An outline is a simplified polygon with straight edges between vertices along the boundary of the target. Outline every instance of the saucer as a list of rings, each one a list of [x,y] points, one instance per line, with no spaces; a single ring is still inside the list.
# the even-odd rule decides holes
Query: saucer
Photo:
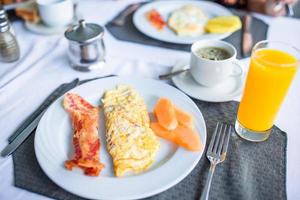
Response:
[[[188,71],[175,76],[172,79],[173,83],[181,90],[188,95],[196,99],[209,102],[225,102],[230,101],[241,94],[243,89],[245,76],[245,73],[243,73],[239,76],[231,76],[223,82],[218,85],[214,87],[207,87],[196,82],[189,71]],[[186,68],[186,65],[178,65],[173,67],[172,72],[174,72]],[[244,68],[240,63],[237,64]]]
[[[52,27],[46,25],[41,21],[34,23],[26,21],[25,24],[25,26],[28,30],[38,34],[47,35],[61,34],[65,32],[67,30],[68,26],[69,25],[64,26]]]

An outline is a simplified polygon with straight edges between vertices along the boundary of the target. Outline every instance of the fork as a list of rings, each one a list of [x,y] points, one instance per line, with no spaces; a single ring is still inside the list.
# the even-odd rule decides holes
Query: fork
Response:
[[[230,124],[222,123],[218,122],[216,126],[215,130],[210,142],[206,155],[211,164],[210,167],[208,177],[202,194],[200,200],[208,200],[209,192],[213,175],[215,170],[216,165],[224,161],[225,160],[229,141],[232,129]]]

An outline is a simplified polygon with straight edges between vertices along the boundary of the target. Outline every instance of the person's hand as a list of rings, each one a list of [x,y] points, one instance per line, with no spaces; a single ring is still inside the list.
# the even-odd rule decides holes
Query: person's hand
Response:
[[[294,5],[296,4],[298,0],[249,0],[248,4],[248,8],[251,12],[252,11],[263,13],[272,16],[282,16],[286,15],[286,10],[285,6],[288,4],[290,5]]]

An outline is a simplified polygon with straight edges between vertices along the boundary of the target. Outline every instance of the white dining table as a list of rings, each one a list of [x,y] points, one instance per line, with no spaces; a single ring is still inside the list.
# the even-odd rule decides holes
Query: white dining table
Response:
[[[25,28],[24,23],[20,21],[17,21],[12,24],[20,44],[21,52],[21,57],[18,62],[8,64],[0,63],[0,148],[1,151],[8,143],[7,139],[22,122],[31,113],[41,104],[48,94],[61,84],[72,80],[77,77],[82,79],[111,74],[115,74],[128,77],[139,76],[157,79],[158,75],[169,72],[174,65],[180,62],[188,62],[190,53],[181,51],[149,46],[116,40],[108,31],[105,31],[104,39],[107,49],[107,66],[101,70],[87,73],[79,72],[72,69],[68,63],[67,54],[68,43],[62,34],[49,36],[38,35],[30,32]],[[300,75],[299,69],[279,113],[275,124],[280,128],[287,133],[288,140],[287,151],[287,193],[288,199],[295,200],[300,199],[300,132],[298,126],[300,122]],[[78,9],[86,21],[103,25],[110,20],[129,4],[136,1],[130,0],[109,1],[91,0],[80,0],[78,5]],[[50,198],[24,190],[14,186],[14,177],[12,156],[5,158],[0,157],[0,200],[22,200],[26,199],[35,200],[44,200]],[[300,20],[285,18],[274,18],[262,15],[256,14],[254,15],[269,24],[268,39],[273,40],[281,40],[292,44],[300,48]],[[246,69],[250,59],[242,60]],[[239,101],[240,97],[237,97],[233,100]]]

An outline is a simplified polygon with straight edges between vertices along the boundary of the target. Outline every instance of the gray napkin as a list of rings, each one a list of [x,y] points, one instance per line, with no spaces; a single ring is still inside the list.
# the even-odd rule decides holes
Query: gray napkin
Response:
[[[109,23],[105,26],[111,34],[116,38],[120,40],[132,42],[161,47],[172,49],[187,51],[189,52],[191,45],[177,44],[159,41],[160,40],[153,39],[143,34],[137,30],[133,23],[132,19],[133,13],[126,18],[125,25],[120,27],[112,24],[113,23]],[[254,17],[253,18],[251,28],[253,35],[253,40],[254,44],[259,41],[266,39],[267,33],[268,25],[262,21]],[[241,45],[242,31],[238,30],[228,37],[223,40],[233,44],[237,50],[237,58],[242,58]],[[241,11],[232,10],[233,13],[239,16],[243,16],[245,13]]]
[[[253,143],[243,140],[233,133],[231,138],[226,161],[217,166],[213,179],[210,194],[210,199],[235,200],[261,200],[282,200],[286,199],[286,151],[287,139],[286,134],[275,126],[270,137],[267,141],[259,143]],[[15,186],[56,199],[67,200],[76,200],[81,198],[71,194],[54,184],[43,172],[37,162],[34,151],[34,133],[18,149],[13,155],[14,168]],[[155,196],[148,198],[150,200],[161,200],[184,199],[189,200],[198,199],[205,183],[209,167],[209,163],[204,155],[198,164],[195,168],[185,179],[175,186],[164,192]],[[197,104],[203,114],[207,126],[208,142],[217,121],[223,121],[233,124],[235,119],[238,102],[216,103],[208,103],[195,100],[194,102]]]

